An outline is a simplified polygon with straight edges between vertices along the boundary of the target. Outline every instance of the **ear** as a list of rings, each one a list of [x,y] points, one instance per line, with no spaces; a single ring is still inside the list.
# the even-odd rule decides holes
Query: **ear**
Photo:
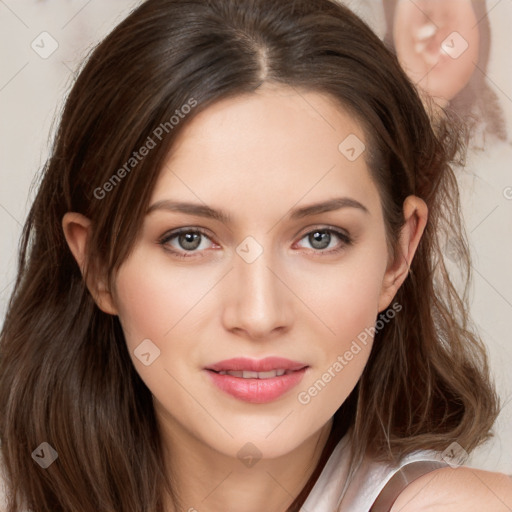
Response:
[[[82,274],[86,279],[86,284],[90,292],[99,308],[106,313],[113,315],[118,314],[114,304],[113,298],[104,279],[100,279],[95,273],[88,273],[87,246],[91,230],[91,223],[89,219],[81,214],[74,212],[68,212],[63,216],[62,223],[62,227],[66,241],[79,267]]]
[[[405,223],[401,230],[399,242],[398,253],[396,259],[389,264],[384,277],[378,307],[378,311],[380,312],[387,308],[396,294],[396,293],[408,275],[412,261],[427,222],[428,214],[428,208],[426,204],[423,200],[416,196],[411,195],[405,199],[403,208]]]
[[[393,31],[393,40],[398,58],[403,68],[414,83],[422,89],[442,107],[446,106],[469,82],[479,60],[480,31],[475,10],[471,1],[456,1],[426,1],[421,9],[416,2],[400,1],[396,3]]]

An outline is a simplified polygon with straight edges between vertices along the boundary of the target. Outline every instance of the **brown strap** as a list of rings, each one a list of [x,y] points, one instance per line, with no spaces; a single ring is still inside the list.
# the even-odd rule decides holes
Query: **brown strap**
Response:
[[[392,506],[402,491],[412,482],[418,478],[434,470],[447,466],[447,463],[438,461],[416,461],[405,465],[396,472],[383,488],[372,505],[370,512],[390,512]]]

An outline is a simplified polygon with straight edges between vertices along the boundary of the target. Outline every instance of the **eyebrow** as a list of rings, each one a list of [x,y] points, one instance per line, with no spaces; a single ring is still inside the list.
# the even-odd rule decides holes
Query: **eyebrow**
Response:
[[[229,224],[232,220],[231,216],[223,210],[214,209],[206,205],[195,203],[174,201],[168,199],[158,201],[149,207],[145,215],[147,215],[157,210],[166,210],[215,219],[225,224]],[[353,199],[346,197],[340,197],[309,205],[291,210],[287,215],[290,220],[295,220],[327,212],[339,210],[345,208],[355,208],[369,215],[369,210],[361,203]]]

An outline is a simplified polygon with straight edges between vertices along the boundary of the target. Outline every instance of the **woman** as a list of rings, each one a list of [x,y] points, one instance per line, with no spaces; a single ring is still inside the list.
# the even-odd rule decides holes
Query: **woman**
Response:
[[[505,475],[438,463],[421,470],[413,483],[388,497],[394,473],[406,462],[434,461],[448,449],[469,452],[487,438],[499,408],[480,339],[470,330],[464,301],[455,292],[440,256],[445,233],[459,241],[462,267],[468,269],[468,253],[458,216],[457,186],[449,164],[457,154],[456,135],[447,128],[434,132],[417,93],[379,39],[352,12],[329,0],[278,2],[271,0],[147,0],[95,48],[68,97],[53,150],[25,227],[18,278],[1,336],[0,429],[9,510],[122,511],[299,511],[364,510],[415,506],[457,511],[468,503],[498,507],[510,501],[510,483]]]

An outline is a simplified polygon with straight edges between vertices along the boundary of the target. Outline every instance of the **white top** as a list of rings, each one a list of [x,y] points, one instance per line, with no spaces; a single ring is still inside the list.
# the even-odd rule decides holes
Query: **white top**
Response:
[[[382,489],[395,473],[403,466],[414,461],[443,461],[440,452],[429,450],[420,450],[413,452],[402,459],[399,465],[394,466],[383,462],[376,462],[365,458],[356,472],[343,497],[344,485],[348,475],[349,443],[350,437],[347,433],[337,444],[303,506],[300,511],[307,512],[368,512]]]
[[[368,512],[373,503],[384,486],[399,469],[406,464],[413,461],[442,461],[440,452],[430,451],[416,451],[403,458],[399,465],[394,466],[365,459],[355,474],[342,500],[343,488],[348,474],[349,448],[350,433],[347,433],[339,442],[333,451],[308,497],[300,510],[304,512]],[[6,511],[4,483],[0,470],[0,512]]]

